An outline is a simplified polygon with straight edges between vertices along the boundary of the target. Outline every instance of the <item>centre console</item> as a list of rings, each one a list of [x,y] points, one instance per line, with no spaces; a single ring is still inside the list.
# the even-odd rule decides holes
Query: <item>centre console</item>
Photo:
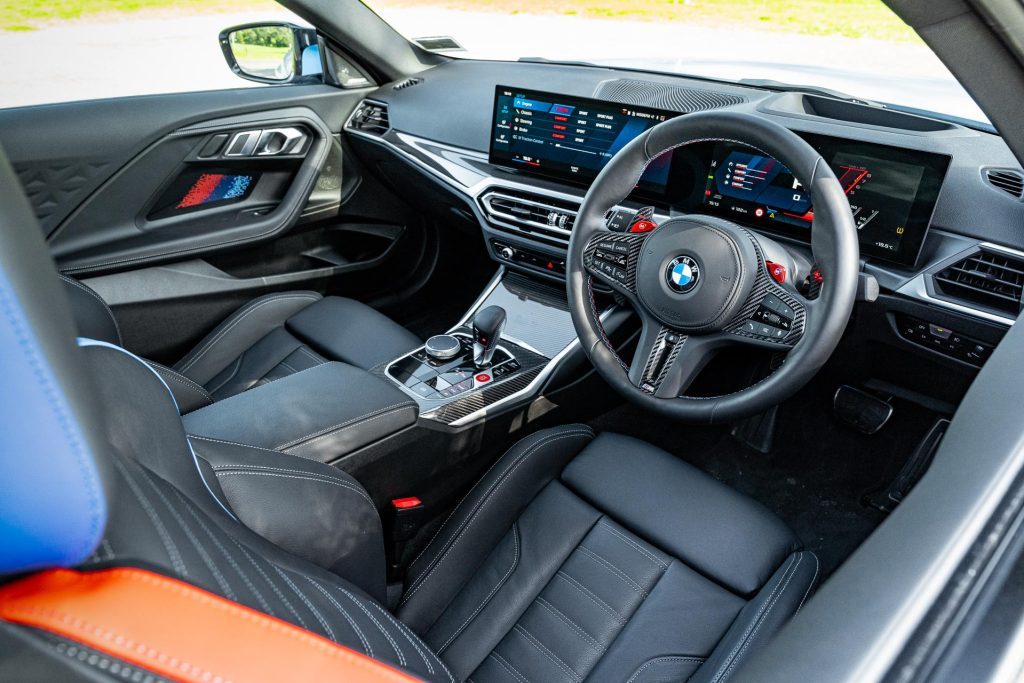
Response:
[[[420,419],[448,427],[457,428],[531,402],[541,395],[554,376],[570,367],[578,367],[585,359],[571,320],[564,288],[501,269],[466,315],[446,333],[431,337],[423,346],[373,371],[391,382],[418,404]],[[603,310],[602,319],[612,331],[628,313],[613,306]]]

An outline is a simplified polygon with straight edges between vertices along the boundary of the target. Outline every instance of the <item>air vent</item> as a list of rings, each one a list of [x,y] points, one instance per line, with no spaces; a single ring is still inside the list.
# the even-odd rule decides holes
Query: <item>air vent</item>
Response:
[[[746,101],[745,97],[703,89],[687,88],[661,83],[632,79],[615,79],[601,82],[595,92],[594,98],[623,103],[658,108],[685,113],[710,110],[740,104]]]
[[[388,106],[383,103],[368,100],[364,100],[356,109],[349,121],[348,127],[354,130],[377,135],[382,135],[390,128]]]
[[[1016,198],[1021,198],[1024,193],[1024,176],[1021,172],[1010,169],[986,169],[985,176],[989,184],[1011,195]]]
[[[982,306],[990,310],[1006,313],[1015,318],[1020,311],[1022,290],[1024,286],[1024,257],[1018,257],[987,249],[981,250],[944,268],[933,275],[933,281],[936,289],[947,298]]]
[[[393,90],[402,90],[416,85],[422,82],[423,79],[414,77],[410,77],[398,83],[393,86]]]
[[[482,208],[489,219],[497,226],[506,230],[540,236],[563,242],[567,242],[579,209],[578,203],[520,191],[503,189],[489,191],[481,197]]]

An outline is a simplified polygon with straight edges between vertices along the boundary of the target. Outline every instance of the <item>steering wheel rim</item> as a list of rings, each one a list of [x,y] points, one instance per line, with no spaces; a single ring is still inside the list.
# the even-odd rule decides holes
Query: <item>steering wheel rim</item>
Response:
[[[814,149],[792,131],[766,119],[739,112],[703,112],[670,119],[631,141],[613,157],[594,181],[581,206],[570,239],[567,262],[567,288],[570,313],[581,344],[599,374],[620,393],[642,407],[681,421],[704,423],[731,421],[758,413],[788,398],[805,384],[831,356],[849,320],[856,294],[859,266],[857,232],[848,201],[830,167]],[[651,160],[678,147],[710,140],[736,142],[758,150],[788,167],[810,194],[815,210],[811,231],[812,256],[824,279],[819,298],[810,301],[770,280],[756,234],[723,219],[697,214],[666,222],[646,236],[609,232],[604,216],[631,193]],[[781,366],[765,379],[739,391],[716,397],[678,397],[714,351],[732,342],[764,347],[772,343],[747,337],[736,325],[768,292],[793,305],[801,326],[797,339],[776,344],[789,352]],[[642,320],[643,330],[632,365],[620,358],[602,328],[592,289],[595,276],[630,300]],[[671,255],[673,246],[700,242],[713,272],[727,270],[717,282],[705,275],[706,286],[691,293],[665,290],[664,255]],[[616,278],[595,268],[597,246],[614,246],[630,259]],[[701,253],[678,255],[697,269]],[[694,326],[687,315],[711,313]],[[753,241],[754,263],[744,244],[744,236]],[[650,283],[655,274],[661,278],[657,285],[669,294],[665,297]],[[725,319],[710,318],[720,308]],[[701,297],[715,298],[708,304],[700,302]],[[651,366],[657,352],[658,371]],[[674,395],[676,381],[683,385]]]

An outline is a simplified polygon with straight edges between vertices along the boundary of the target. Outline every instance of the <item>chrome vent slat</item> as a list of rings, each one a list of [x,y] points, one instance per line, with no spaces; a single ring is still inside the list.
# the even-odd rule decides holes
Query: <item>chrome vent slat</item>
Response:
[[[1024,174],[1018,171],[1010,169],[988,169],[985,173],[986,181],[994,187],[1003,191],[1017,198],[1024,196]]]
[[[357,108],[350,119],[348,127],[362,132],[382,135],[390,129],[388,105],[384,103],[368,100],[364,100]]]
[[[982,248],[977,252],[945,267],[933,275],[933,283],[938,291],[949,298],[973,304],[978,304],[1016,316],[1020,310],[1022,295],[1024,291],[1024,259]]]
[[[533,235],[541,235],[567,243],[579,209],[579,204],[514,190],[491,190],[481,196],[480,201],[483,211],[489,220],[508,229]]]

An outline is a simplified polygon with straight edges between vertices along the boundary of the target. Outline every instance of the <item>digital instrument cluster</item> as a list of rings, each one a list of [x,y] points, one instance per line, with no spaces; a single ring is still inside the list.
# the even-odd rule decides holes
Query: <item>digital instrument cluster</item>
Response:
[[[949,161],[945,156],[823,136],[803,134],[804,138],[819,152],[832,169],[851,205],[862,253],[910,265],[917,259]],[[702,203],[705,209],[741,222],[796,236],[808,236],[815,215],[808,192],[782,163],[751,148],[731,142],[718,142],[712,151]]]
[[[680,113],[498,85],[495,95],[489,163],[522,173],[589,185],[611,158],[631,140]],[[632,198],[678,211],[713,213],[750,226],[809,241],[815,211],[807,190],[781,162],[738,142],[719,141],[689,145],[654,159],[638,183]],[[950,159],[944,155],[808,133],[796,132],[821,154],[836,176],[852,207],[862,254],[910,266],[917,261]]]

